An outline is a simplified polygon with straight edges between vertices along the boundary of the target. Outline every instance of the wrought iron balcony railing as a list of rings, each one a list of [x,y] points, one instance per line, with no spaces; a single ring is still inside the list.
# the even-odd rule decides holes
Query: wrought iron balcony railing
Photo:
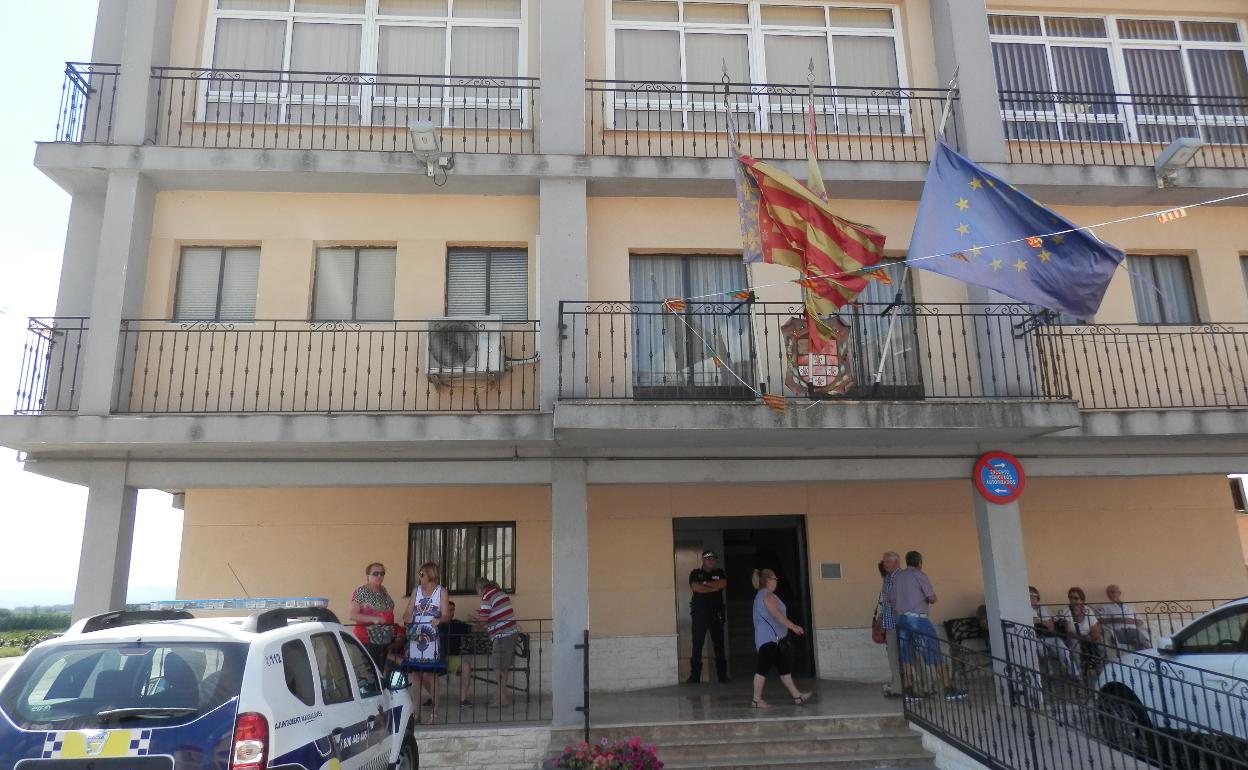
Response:
[[[1153,165],[1159,153],[1178,137],[1193,137],[1206,143],[1191,161],[1194,166],[1216,168],[1248,168],[1248,97],[1020,91],[1000,91],[1002,113],[1010,158],[1021,163],[1096,165]]]
[[[14,410],[16,414],[67,413],[77,411],[82,372],[83,355],[88,327],[87,318],[75,317],[30,318],[23,350]]]
[[[115,98],[120,67],[114,64],[70,62],[66,64],[54,138],[54,142],[77,143],[112,143],[112,136]]]
[[[238,413],[521,412],[538,410],[539,382],[536,320],[513,323],[471,319],[370,322],[249,321],[229,322],[208,321],[126,320],[121,328],[123,356],[114,413]]]
[[[810,356],[805,347],[801,304],[769,302],[693,302],[673,311],[663,302],[565,302],[561,304],[560,398],[567,400],[676,400],[753,401],[766,394],[797,398],[842,396],[857,399],[1067,399],[1067,389],[1044,338],[1025,330],[1033,312],[1023,305],[900,305],[885,314],[886,305],[855,304],[843,313],[844,328],[835,355]]]
[[[500,77],[209,69],[153,67],[152,80],[157,109],[153,143],[183,147],[403,151],[413,150],[407,126],[414,121],[428,121],[436,125],[443,151],[465,153],[530,153],[534,151],[538,79],[512,76]]]
[[[805,85],[695,82],[588,80],[590,154],[612,156],[731,158],[732,150],[727,134],[726,104],[731,109],[744,151],[756,157],[770,159],[805,159],[807,154],[809,88]],[[813,98],[818,157],[827,160],[928,161],[933,138],[939,128],[946,94],[945,90],[885,87],[815,86]],[[955,98],[946,133],[955,142],[958,114]]]

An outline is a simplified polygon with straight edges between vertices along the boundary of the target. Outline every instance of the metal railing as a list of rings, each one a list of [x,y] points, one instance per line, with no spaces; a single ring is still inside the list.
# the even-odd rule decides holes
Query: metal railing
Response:
[[[88,328],[86,318],[61,317],[57,318],[30,318],[24,343],[15,404],[15,414],[41,414],[71,412],[77,411],[82,372],[82,353]]]
[[[1006,90],[1000,92],[1002,114],[1011,161],[1026,163],[1094,165],[1153,165],[1161,151],[1179,137],[1197,137],[1206,144],[1191,161],[1193,166],[1220,168],[1248,168],[1248,97],[1022,91]]]
[[[1116,409],[1219,408],[1248,406],[1248,324],[1153,325],[1119,324],[1111,325],[1057,325],[1040,327],[1038,335],[1060,363],[1072,397],[1086,410]]]
[[[847,307],[841,317],[845,324],[837,355],[811,359],[805,349],[803,310],[799,303],[755,302],[690,302],[675,313],[663,302],[561,302],[560,309],[559,394],[565,401],[610,399],[752,401],[764,394],[782,394],[789,398],[820,397],[832,394],[855,398],[906,399],[1067,399],[1060,370],[1040,336],[1024,329],[1033,312],[1023,305],[901,304],[885,314],[886,304],[860,304]],[[821,385],[836,381],[841,387]]]
[[[414,121],[429,121],[436,125],[442,151],[460,153],[529,153],[534,152],[538,79],[527,77],[458,76],[155,67],[151,75],[157,111],[153,143],[183,147],[339,150],[412,151],[408,125]]]
[[[538,321],[433,320],[371,322],[126,320],[121,324],[122,359],[115,413],[214,413],[513,412],[535,411],[539,408]]]
[[[928,637],[929,662],[915,649],[912,672],[918,697],[904,699],[906,719],[985,765],[998,770],[1083,770],[1087,768],[1200,770],[1248,768],[1244,728],[1248,705],[1248,684],[1161,658],[1124,652],[1108,654],[1067,647],[1064,638],[1038,635],[1032,628],[1003,623],[1007,654],[1005,660]],[[970,694],[964,699],[946,700],[938,683],[946,674]],[[1072,673],[1058,651],[1066,648],[1079,668]],[[967,658],[977,660],[976,666],[954,666]]]
[[[112,137],[115,99],[120,68],[118,64],[66,62],[58,114],[53,142],[71,143],[112,143]]]
[[[451,725],[528,722],[548,722],[552,719],[551,676],[546,660],[553,649],[553,622],[549,619],[523,619],[516,621],[518,628],[515,655],[505,678],[506,703],[502,703],[499,672],[492,655],[493,643],[486,631],[475,629],[453,639],[443,638],[445,671],[430,677],[436,689],[436,697],[420,679],[418,672],[408,673],[413,704],[423,723]],[[400,633],[390,645],[370,647],[370,652],[383,655],[383,671],[400,667],[405,655],[405,633]],[[349,631],[358,637],[366,636],[369,626],[359,626],[365,633],[361,635],[353,624]]]
[[[1137,602],[1130,602],[1120,605],[1107,602],[1089,602],[1084,605],[1095,613],[1108,642],[1114,647],[1136,649],[1153,646],[1161,637],[1170,636],[1208,612],[1233,599],[1176,599],[1172,600],[1149,600]],[[1055,618],[1068,604],[1042,604],[1046,616]]]
[[[745,153],[765,159],[806,159],[809,91],[807,85],[661,81],[588,80],[586,88],[589,105],[589,151],[591,155],[662,157],[729,158],[733,154],[726,130],[725,99],[733,114]],[[838,86],[821,86],[813,88],[818,158],[828,160],[928,161],[932,140],[940,125],[946,91],[938,89]],[[955,142],[958,114],[955,98],[946,133]]]

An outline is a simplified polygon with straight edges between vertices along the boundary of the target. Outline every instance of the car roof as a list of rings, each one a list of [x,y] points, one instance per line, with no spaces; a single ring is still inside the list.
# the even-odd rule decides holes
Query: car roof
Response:
[[[341,624],[322,622],[297,622],[286,626],[258,632],[248,627],[250,617],[211,617],[158,621],[115,626],[82,633],[82,621],[72,627],[63,636],[50,640],[50,644],[67,643],[134,642],[140,639],[147,642],[235,642],[250,643],[260,638],[294,636],[315,630],[322,631],[336,631],[342,628]]]

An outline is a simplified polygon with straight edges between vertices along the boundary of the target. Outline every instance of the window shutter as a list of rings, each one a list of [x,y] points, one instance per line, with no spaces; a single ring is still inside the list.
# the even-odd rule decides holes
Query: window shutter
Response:
[[[489,304],[487,315],[501,315],[506,321],[521,321],[528,320],[528,261],[526,251],[493,252],[489,265]]]
[[[453,317],[479,317],[487,314],[486,298],[487,286],[487,263],[488,251],[457,249],[448,251],[447,289],[446,315]]]
[[[352,304],[354,280],[355,249],[323,248],[318,249],[316,271],[313,314],[314,320],[343,320],[352,318]]]
[[[224,269],[222,275],[220,307],[218,317],[222,319],[239,320],[254,320],[256,307],[260,258],[260,248],[231,248],[224,250]]]
[[[217,302],[222,253],[221,248],[185,247],[182,252],[179,268],[175,307],[175,318],[182,320],[211,320],[217,317]]]
[[[394,320],[394,310],[396,255],[395,249],[374,249],[359,249],[358,274],[356,284],[356,301],[355,320],[366,321]]]

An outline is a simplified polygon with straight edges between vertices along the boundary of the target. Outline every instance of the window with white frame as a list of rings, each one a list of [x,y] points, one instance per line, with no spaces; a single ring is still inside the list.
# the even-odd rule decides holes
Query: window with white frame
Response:
[[[217,247],[189,246],[182,249],[179,265],[173,315],[179,320],[254,320],[257,297],[260,254],[260,247]]]
[[[1088,16],[1030,15],[995,13],[989,16],[992,46],[1008,137],[1015,138],[1153,142],[1165,144],[1183,135],[1221,144],[1248,143],[1248,31],[1240,21],[1206,19],[1199,20]]]
[[[457,248],[448,250],[447,268],[446,313],[448,317],[476,317],[499,315],[506,321],[528,321],[528,253],[522,249]]]
[[[815,99],[820,130],[834,131],[838,112],[843,123],[854,116],[890,111],[884,100],[866,98],[870,91],[904,86],[899,20],[895,8],[826,4],[791,6],[760,2],[695,2],[691,0],[612,0],[608,36],[610,77],[630,96],[616,99],[615,125],[640,124],[638,113],[650,112],[647,128],[704,129],[719,117],[724,67],[732,84],[730,98],[739,125],[765,131],[784,115],[804,113],[810,65],[821,97]],[[682,85],[673,99],[671,88],[647,88],[643,84],[655,81]],[[901,130],[901,114],[884,124],[891,130]],[[775,86],[790,86],[793,98],[783,98]],[[861,87],[863,98],[855,99],[856,87]]]
[[[344,123],[341,107],[351,106],[351,122],[404,126],[411,120],[432,120],[446,126],[450,116],[437,114],[437,109],[471,110],[484,108],[474,103],[475,89],[455,88],[455,78],[507,78],[525,75],[527,9],[523,0],[215,0],[207,30],[207,65],[220,70],[260,70],[235,78],[213,79],[209,105],[242,100],[253,110],[256,92],[270,94],[287,123],[318,123],[327,108],[338,107],[336,122]],[[506,88],[490,89],[490,109],[520,109],[519,95]],[[304,74],[278,77],[279,71]],[[459,115],[455,125],[470,124]],[[332,77],[363,73],[365,77]]]
[[[385,321],[394,319],[396,252],[394,248],[329,247],[317,249],[313,309],[313,320]]]
[[[1198,322],[1196,300],[1190,266],[1186,257],[1179,255],[1128,255],[1127,263],[1131,278],[1131,285],[1138,323],[1146,324],[1189,324]]]

